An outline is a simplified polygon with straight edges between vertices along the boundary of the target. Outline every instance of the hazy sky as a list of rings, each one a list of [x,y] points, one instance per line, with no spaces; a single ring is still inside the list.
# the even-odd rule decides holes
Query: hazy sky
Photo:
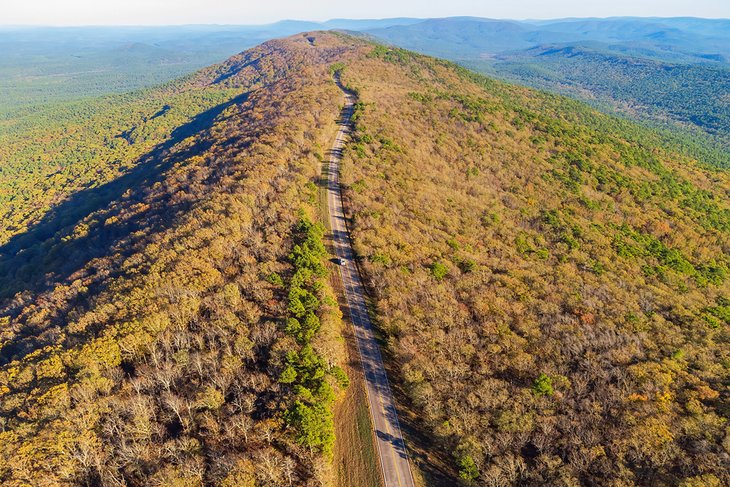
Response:
[[[418,17],[436,17],[466,15],[496,18],[511,18],[518,19],[533,18],[629,16],[686,16],[730,18],[730,0],[253,0],[0,0],[0,24],[7,25],[29,24],[56,25],[120,24],[133,25],[147,25],[205,23],[237,24],[265,23],[283,19],[325,20],[332,18],[377,18],[401,16]]]

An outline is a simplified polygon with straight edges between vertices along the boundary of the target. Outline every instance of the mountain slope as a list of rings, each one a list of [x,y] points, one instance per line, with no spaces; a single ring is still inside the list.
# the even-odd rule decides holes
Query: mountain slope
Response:
[[[128,91],[156,85],[225,59],[234,54],[268,40],[311,30],[340,29],[360,30],[410,24],[422,20],[403,18],[388,19],[333,19],[326,22],[285,21],[264,25],[211,25],[95,27],[20,27],[0,26],[0,118],[10,118],[31,110],[43,109],[50,104],[61,104],[81,99],[89,102],[89,97]]]
[[[176,102],[201,92],[236,94],[198,114],[115,176],[112,170],[108,182],[68,194],[40,220],[33,218],[18,228],[0,248],[3,295],[0,323],[0,481],[5,485],[77,484],[180,485],[276,485],[331,480],[328,456],[332,446],[331,402],[348,381],[336,364],[341,363],[340,312],[322,275],[324,251],[319,228],[309,223],[315,216],[316,182],[322,148],[333,133],[341,93],[330,80],[329,64],[347,57],[348,43],[302,38],[268,43],[149,96],[152,101],[167,93],[171,112],[181,109]],[[94,166],[115,169],[115,153],[98,152]],[[159,118],[135,127],[138,133],[155,126]],[[63,127],[47,140],[63,139],[68,133]]]
[[[728,67],[671,63],[620,55],[614,52],[573,45],[548,45],[535,48],[519,54],[500,56],[493,68],[503,76],[526,81],[541,88],[570,93],[579,96],[587,94],[605,104],[613,104],[617,111],[632,115],[639,114],[658,121],[671,121],[678,125],[698,129],[727,142],[730,138],[730,71]]]
[[[454,476],[479,485],[622,485],[653,483],[719,486],[728,481],[727,409],[730,240],[729,173],[702,169],[694,162],[660,147],[649,131],[594,112],[577,103],[481,78],[449,64],[396,49],[375,47],[369,56],[347,65],[342,78],[360,93],[356,135],[342,163],[355,247],[367,276],[382,329],[415,415],[411,419],[433,442],[425,446],[427,470],[439,464],[433,452],[441,452]]]
[[[730,54],[730,33],[725,28],[725,22],[703,19],[648,19],[636,18],[572,19],[561,21],[523,22],[494,21],[488,19],[448,18],[430,20],[415,24],[370,30],[370,34],[397,46],[453,60],[471,69],[512,82],[571,96],[588,102],[609,113],[622,115],[667,131],[666,138],[688,153],[722,166],[729,166],[730,129],[725,120],[730,107],[727,83]]]

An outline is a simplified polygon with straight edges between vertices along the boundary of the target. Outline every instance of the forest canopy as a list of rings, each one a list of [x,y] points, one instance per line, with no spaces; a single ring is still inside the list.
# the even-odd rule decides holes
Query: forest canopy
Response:
[[[332,482],[333,404],[347,385],[340,311],[326,277],[326,257],[315,194],[322,149],[334,134],[340,92],[329,79],[328,67],[342,48],[324,43],[315,50],[305,38],[268,43],[187,78],[149,91],[79,105],[79,111],[4,132],[2,220],[7,222],[0,244],[0,482],[4,485],[306,485]]]
[[[661,145],[649,129],[598,113],[581,103],[484,78],[455,65],[395,48],[374,45],[367,55],[348,63],[342,78],[359,93],[355,132],[342,166],[354,241],[374,299],[376,312],[417,428],[429,439],[421,467],[439,479],[438,465],[447,465],[453,479],[468,485],[720,485],[730,483],[730,432],[728,425],[730,262],[730,175]]]
[[[0,481],[5,485],[69,484],[138,485],[318,485],[332,481],[333,405],[346,386],[341,313],[327,277],[326,233],[318,207],[320,168],[342,104],[342,94],[331,79],[334,70],[357,96],[353,133],[344,150],[342,180],[353,243],[366,280],[401,403],[416,467],[430,480],[469,485],[723,485],[729,483],[730,175],[663,145],[651,130],[601,114],[576,101],[491,80],[447,62],[336,33],[315,33],[267,43],[182,80],[132,95],[112,96],[13,124],[0,137],[2,233],[0,237]]]

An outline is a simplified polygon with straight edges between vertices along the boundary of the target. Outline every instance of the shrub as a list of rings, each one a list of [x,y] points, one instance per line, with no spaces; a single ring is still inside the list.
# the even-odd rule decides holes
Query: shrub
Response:
[[[552,382],[552,380],[547,374],[541,373],[535,381],[533,385],[532,390],[537,396],[544,396],[542,395],[552,396],[554,393]]]
[[[344,63],[340,62],[337,62],[332,64],[329,68],[330,74],[334,75],[335,74],[339,75],[340,74],[344,71],[346,67]]]
[[[463,259],[459,264],[459,268],[465,273],[469,273],[475,270],[477,265],[475,261],[472,259]]]
[[[475,462],[472,457],[468,455],[464,455],[464,456],[458,459],[457,464],[459,468],[459,476],[460,478],[469,482],[476,480],[479,476],[479,472]]]
[[[332,377],[334,377],[338,384],[342,388],[347,388],[349,385],[349,378],[345,372],[341,367],[337,366],[333,366],[329,372]]]
[[[431,273],[434,278],[439,281],[443,280],[443,279],[448,273],[448,268],[442,263],[437,261],[432,264],[430,268]]]

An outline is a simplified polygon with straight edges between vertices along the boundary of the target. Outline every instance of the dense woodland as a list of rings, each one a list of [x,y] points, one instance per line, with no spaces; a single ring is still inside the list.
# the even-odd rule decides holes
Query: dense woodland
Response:
[[[300,39],[266,44],[183,81],[143,95],[125,105],[116,101],[91,114],[73,114],[27,146],[3,156],[4,182],[10,190],[2,221],[12,221],[0,248],[2,291],[0,318],[0,480],[3,485],[319,485],[331,481],[331,453],[334,440],[331,405],[349,381],[337,364],[342,361],[341,314],[327,282],[322,227],[316,224],[317,178],[323,149],[333,133],[340,92],[329,79],[329,66],[341,48]]]
[[[605,112],[618,115],[650,126],[662,136],[661,145],[672,145],[676,150],[707,163],[730,167],[730,43],[730,24],[724,19],[676,18],[617,18],[599,19],[561,19],[543,22],[463,18],[431,19],[418,23],[368,31],[373,35],[397,46],[448,59],[493,77],[570,96],[586,102]]]
[[[321,485],[332,481],[333,404],[349,382],[342,370],[341,314],[327,279],[325,232],[318,222],[318,173],[343,97],[330,78],[334,66],[359,97],[353,137],[345,151],[342,174],[355,245],[394,370],[392,378],[407,394],[400,408],[418,418],[412,448],[429,454],[413,456],[427,480],[474,485],[655,485],[718,486],[730,483],[730,434],[727,424],[730,375],[730,174],[663,148],[649,130],[602,115],[577,102],[489,80],[449,63],[341,35],[316,33],[268,43],[180,81],[142,93],[102,99],[59,114],[15,120],[1,136],[3,233],[0,237],[0,482],[4,485]]]
[[[727,64],[691,64],[654,60],[583,47],[557,45],[537,48],[501,59],[490,68],[504,78],[555,92],[567,94],[586,100],[609,111],[640,120],[650,121],[653,126],[665,128],[678,135],[684,145],[704,147],[707,155],[712,157],[708,161],[728,167],[730,163],[727,153],[730,146],[730,71]],[[478,69],[481,63],[477,62],[472,65]]]
[[[576,91],[586,90],[603,99],[609,98],[624,105],[627,110],[645,111],[657,119],[668,118],[687,124],[694,124],[715,135],[730,134],[730,116],[726,94],[730,93],[730,72],[725,65],[708,65],[676,64],[640,58],[625,57],[586,48],[551,46],[534,50],[533,55],[540,56],[543,65],[530,65],[530,61],[519,63],[519,56],[497,69],[505,73],[516,72],[536,83],[550,83],[574,86]]]
[[[730,431],[727,424],[730,369],[730,176],[654,145],[647,130],[604,116],[576,102],[492,81],[446,63],[397,49],[376,47],[344,68],[343,79],[358,92],[357,130],[342,167],[355,244],[373,294],[377,316],[420,426],[435,443],[424,448],[442,452],[455,477],[469,485],[727,485],[730,481]]]
[[[58,108],[66,103],[82,100],[88,104],[95,97],[117,93],[125,93],[161,84],[217,62],[263,41],[262,34],[243,27],[218,26],[114,27],[60,27],[2,26],[0,30],[0,119],[9,120],[24,114]]]

